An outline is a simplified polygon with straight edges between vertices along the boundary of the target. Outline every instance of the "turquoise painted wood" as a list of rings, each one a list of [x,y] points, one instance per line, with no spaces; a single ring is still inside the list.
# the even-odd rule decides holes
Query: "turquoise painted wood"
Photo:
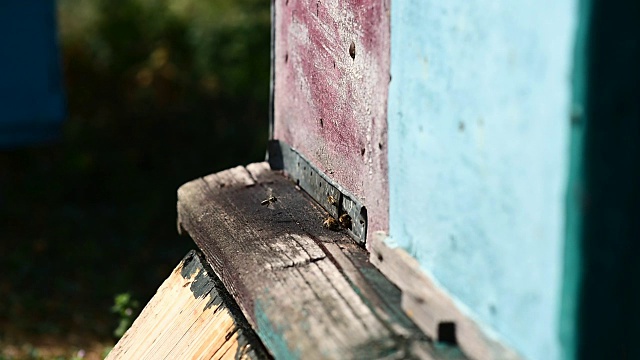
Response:
[[[51,141],[59,136],[61,125],[66,113],[62,79],[62,72],[57,44],[55,0],[42,1],[24,0],[2,0],[0,4],[0,148],[5,148]]]
[[[528,359],[562,359],[560,332],[566,216],[566,192],[569,173],[570,123],[572,108],[572,70],[577,21],[578,1],[462,1],[444,2],[417,0],[391,1],[391,75],[388,114],[390,209],[390,236],[418,260],[425,271],[430,273],[488,329],[495,331],[500,339]]]

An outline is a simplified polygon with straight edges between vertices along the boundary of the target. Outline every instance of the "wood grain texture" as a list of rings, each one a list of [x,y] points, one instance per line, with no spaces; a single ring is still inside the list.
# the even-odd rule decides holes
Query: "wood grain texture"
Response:
[[[317,167],[359,198],[368,209],[369,221],[368,232],[388,229],[387,123],[386,109],[389,80],[389,1],[361,0],[336,1],[302,0],[275,0],[275,45],[274,127],[273,138],[285,142],[305,156]]]
[[[179,227],[193,238],[266,346],[276,358],[344,359],[407,358],[427,357],[423,354],[434,354],[432,358],[460,358],[462,354],[434,347],[428,339],[401,310],[398,289],[367,261],[366,251],[356,245],[345,232],[326,229],[321,226],[326,213],[281,173],[270,170],[266,162],[231,169],[195,180],[182,186],[178,192]],[[277,199],[267,207],[260,204],[271,195]]]
[[[420,269],[418,262],[406,252],[400,248],[392,248],[385,244],[386,234],[382,232],[378,232],[372,237],[370,259],[371,263],[400,288],[402,295],[402,308],[417,325],[431,338],[440,340],[444,337],[453,338],[464,352],[474,359],[522,359],[517,353],[506,347],[494,338],[488,329],[483,328],[475,321],[471,317],[464,307],[458,303],[428,275]],[[443,332],[442,328],[453,323],[453,336]]]
[[[107,359],[226,359],[268,359],[268,354],[239,311],[234,311],[236,305],[221,287],[221,283],[207,268],[206,264],[195,251],[190,251],[165,281],[137,319],[108,355]]]

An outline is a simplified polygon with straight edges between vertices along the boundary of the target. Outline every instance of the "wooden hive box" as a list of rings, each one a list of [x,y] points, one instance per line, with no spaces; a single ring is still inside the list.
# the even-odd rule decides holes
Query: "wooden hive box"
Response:
[[[368,0],[358,1],[273,0],[273,25],[271,139],[266,162],[240,166],[191,181],[178,190],[179,230],[193,239],[204,256],[211,279],[218,277],[240,311],[267,351],[255,344],[251,354],[287,359],[459,358],[514,359],[637,358],[632,340],[640,331],[635,321],[640,290],[627,280],[640,273],[633,256],[638,252],[638,206],[640,113],[637,86],[640,82],[637,4],[624,0],[601,4],[585,1],[443,3],[418,0]],[[177,309],[158,323],[141,316],[128,339],[163,339],[163,350],[201,333],[189,333]],[[207,302],[176,293],[159,302],[182,301],[199,309],[192,320],[204,327],[219,321],[214,312],[202,310]],[[216,339],[242,322],[236,319],[199,336]],[[113,357],[125,357],[137,342],[124,339]],[[216,350],[231,345],[210,340]]]

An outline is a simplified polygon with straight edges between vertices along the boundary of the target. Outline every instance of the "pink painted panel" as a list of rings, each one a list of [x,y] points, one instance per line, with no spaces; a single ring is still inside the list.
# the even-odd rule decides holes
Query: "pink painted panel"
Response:
[[[386,114],[388,85],[390,80],[389,65],[389,0],[275,0],[275,74],[274,97],[274,139],[282,140],[300,152],[316,166],[359,198],[368,209],[368,239],[373,231],[388,229],[387,122]]]

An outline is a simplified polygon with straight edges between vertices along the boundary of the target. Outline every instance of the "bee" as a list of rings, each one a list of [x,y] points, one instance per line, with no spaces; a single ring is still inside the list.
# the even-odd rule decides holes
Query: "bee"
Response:
[[[325,218],[322,224],[322,226],[330,230],[334,231],[338,231],[340,227],[340,225],[338,221],[332,217],[330,216],[329,216]]]
[[[352,224],[350,216],[346,213],[345,213],[341,215],[338,220],[341,226],[345,228],[350,229],[352,228]]]
[[[330,205],[336,206],[337,204],[337,200],[331,195],[330,194],[327,198],[327,202],[328,201]]]
[[[270,189],[268,198],[262,201],[261,204],[262,206],[266,206],[269,208],[273,208],[272,205],[274,203],[278,201],[278,199],[274,196],[272,194]]]

